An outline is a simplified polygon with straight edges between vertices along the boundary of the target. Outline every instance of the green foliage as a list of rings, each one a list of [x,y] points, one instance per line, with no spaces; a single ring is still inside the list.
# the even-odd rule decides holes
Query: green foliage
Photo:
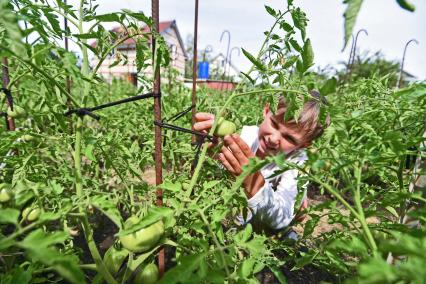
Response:
[[[191,92],[176,80],[176,72],[168,66],[168,49],[158,34],[140,34],[140,23],[152,26],[152,19],[143,14],[129,11],[100,15],[94,6],[84,5],[83,14],[72,6],[57,0],[55,6],[43,1],[21,1],[1,2],[0,55],[8,57],[12,93],[16,102],[27,114],[16,120],[17,131],[7,131],[1,123],[0,156],[1,190],[8,189],[8,195],[0,205],[0,278],[6,283],[62,282],[79,283],[104,281],[110,283],[133,281],[140,269],[153,262],[160,246],[173,250],[174,265],[164,275],[160,283],[256,283],[258,274],[270,270],[279,283],[291,282],[290,274],[311,267],[340,281],[366,282],[421,282],[424,277],[425,228],[410,229],[398,223],[408,203],[415,205],[409,214],[424,226],[424,197],[408,191],[413,172],[412,166],[405,167],[406,156],[420,153],[409,149],[421,144],[426,114],[426,85],[419,82],[400,90],[393,90],[393,74],[386,74],[397,67],[378,60],[357,60],[349,83],[344,84],[340,73],[336,78],[311,72],[315,54],[305,31],[308,21],[304,12],[289,0],[285,12],[265,5],[266,11],[276,22],[265,34],[265,44],[257,56],[242,50],[254,66],[234,94],[225,94],[202,88],[198,90],[197,110],[224,115],[241,129],[242,125],[258,125],[262,120],[262,107],[268,103],[276,107],[277,93],[286,93],[289,115],[297,117],[310,89],[317,89],[330,102],[322,107],[322,122],[329,113],[332,124],[308,152],[309,160],[304,166],[289,164],[282,155],[264,160],[253,159],[239,178],[235,179],[218,166],[217,161],[202,154],[203,168],[190,175],[195,152],[191,145],[191,135],[162,129],[163,143],[164,207],[154,208],[156,186],[150,182],[154,162],[153,119],[153,100],[145,100],[96,111],[101,120],[62,115],[70,108],[88,107],[136,95],[152,85],[151,79],[140,76],[139,89],[119,79],[107,84],[96,72],[98,66],[88,69],[88,50],[101,61],[111,57],[111,53],[125,38],[136,37],[137,67],[141,72],[152,64],[148,36],[158,37],[157,62],[165,71],[162,98],[162,117],[169,118],[191,105]],[[301,173],[300,184],[309,182],[315,194],[325,200],[308,208],[309,218],[298,241],[293,242],[248,225],[244,227],[234,225],[235,215],[246,212],[247,200],[241,188],[244,177],[273,161],[281,170],[298,169]],[[152,248],[142,253],[131,253],[122,248],[119,237],[147,227],[161,220],[165,233]],[[65,11],[72,25],[92,21],[93,28],[80,30],[74,34],[60,28],[61,11]],[[66,36],[70,37],[81,46],[82,61],[56,44]],[[41,209],[37,220],[27,221],[22,211],[28,207]],[[102,22],[113,22],[126,29],[121,33],[106,31]],[[187,114],[172,124],[187,128],[191,128],[191,116]],[[386,263],[388,252],[405,259],[396,265]],[[141,219],[137,224],[124,228],[124,220],[135,215]],[[325,215],[332,230],[316,231]],[[115,65],[124,63],[129,59],[115,55]],[[71,79],[71,92],[66,87],[66,77]],[[96,45],[89,45],[87,39],[96,39]],[[0,112],[8,112],[3,103]]]

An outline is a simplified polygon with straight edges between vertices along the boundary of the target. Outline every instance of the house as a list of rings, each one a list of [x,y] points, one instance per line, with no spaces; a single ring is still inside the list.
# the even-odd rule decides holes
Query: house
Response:
[[[230,91],[235,89],[237,85],[240,80],[240,71],[232,63],[226,60],[226,56],[220,53],[212,58],[207,60],[209,63],[209,75],[207,79],[198,78],[196,82],[198,86],[202,86],[211,89],[222,91],[226,90]],[[188,78],[185,80],[185,84],[188,88],[192,86],[192,79]],[[198,55],[202,54],[199,50]],[[198,58],[199,62],[200,62],[201,58]]]
[[[135,62],[136,58],[136,47],[134,38],[129,38],[121,44],[102,63],[97,72],[98,74],[108,81],[110,81],[114,78],[121,78],[129,81],[136,85],[137,83],[137,70]],[[170,49],[171,55],[170,53],[171,60],[170,65],[179,72],[178,79],[184,80],[185,64],[187,57],[183,41],[178,30],[175,19],[172,21],[159,22],[159,32],[163,37]],[[128,60],[126,64],[121,63],[114,66],[110,66],[116,61],[117,53],[126,56]],[[111,30],[116,33],[124,33],[125,31],[123,27],[117,27]],[[152,76],[152,69],[151,67],[146,70],[142,70],[141,73]],[[96,66],[99,61],[98,57],[92,60],[92,66]],[[149,32],[149,27],[146,26],[142,28],[142,31]],[[93,41],[92,46],[95,47],[97,43]]]

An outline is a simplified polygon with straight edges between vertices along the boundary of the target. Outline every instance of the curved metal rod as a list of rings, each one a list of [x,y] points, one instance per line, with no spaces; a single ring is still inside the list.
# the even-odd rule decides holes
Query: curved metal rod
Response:
[[[350,67],[353,53],[355,41],[354,36],[355,35],[351,34],[351,38],[352,42],[351,45],[350,52],[348,60],[346,67],[346,71],[345,76],[343,80],[343,84],[344,83],[347,81],[349,74]],[[343,49],[342,52],[344,51]]]
[[[405,61],[406,53],[408,47],[411,42],[413,42],[417,44],[418,46],[419,42],[415,39],[410,39],[405,45],[403,54],[402,61],[400,69],[398,81],[397,85],[397,89],[398,87],[399,89],[402,82],[402,78],[404,65]]]
[[[231,35],[229,31],[228,30],[224,30],[221,35],[220,40],[220,42],[222,42],[224,34],[228,34],[227,52],[226,54],[224,70],[222,78],[224,81],[224,77],[226,73],[226,65],[229,59],[230,43],[231,39]]]
[[[230,70],[232,62],[232,54],[235,49],[238,53],[238,56],[240,56],[240,48],[238,47],[233,47],[230,51],[229,60],[229,64],[228,73],[227,73],[229,78],[230,74]]]
[[[360,33],[363,32],[368,36],[368,34],[367,30],[363,29],[361,29],[357,32],[353,46],[352,58],[351,62],[351,66],[353,66],[356,54],[356,51],[358,39]]]
[[[353,48],[351,54],[352,54],[352,58],[350,58],[350,63],[348,67],[348,77],[350,77],[352,72],[353,65],[355,60],[357,44],[358,40],[358,38],[361,32],[364,32],[368,37],[368,32],[364,29],[360,29],[357,33],[355,37],[355,39],[353,43]]]
[[[349,57],[347,65],[348,70],[349,69],[349,65],[350,66],[354,50],[355,42],[355,40],[353,34],[351,36],[352,41],[351,46]]]
[[[207,45],[204,50],[203,57],[203,61],[207,60],[206,59],[206,54],[210,52],[213,52],[213,48],[212,45]]]

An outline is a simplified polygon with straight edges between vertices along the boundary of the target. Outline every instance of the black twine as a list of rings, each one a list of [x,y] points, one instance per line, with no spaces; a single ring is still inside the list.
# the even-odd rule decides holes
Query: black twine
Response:
[[[205,133],[185,128],[170,124],[160,121],[154,121],[154,124],[157,126],[168,129],[181,132],[188,133],[195,135],[202,138],[203,139],[207,139],[212,142],[213,142],[215,138]]]
[[[99,116],[92,113],[94,111],[121,104],[135,101],[152,97],[157,98],[161,97],[161,93],[151,93],[153,92],[145,94],[135,96],[117,101],[108,103],[93,107],[89,108],[84,108],[72,109],[64,113],[65,116],[68,116],[72,114],[75,114],[79,116],[89,115],[91,117],[97,120],[101,119],[100,118]]]
[[[0,91],[4,93],[8,102],[8,104],[11,110],[13,111],[13,98],[10,90],[6,88],[0,88]]]

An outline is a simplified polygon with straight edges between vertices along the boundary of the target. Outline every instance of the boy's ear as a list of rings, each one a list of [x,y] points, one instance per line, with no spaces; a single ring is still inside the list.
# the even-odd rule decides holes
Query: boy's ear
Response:
[[[266,104],[265,105],[263,111],[263,115],[265,119],[266,117],[266,116],[270,111],[270,104],[268,103]]]
[[[307,148],[312,145],[312,142],[310,141],[308,142],[304,142],[300,148]]]

